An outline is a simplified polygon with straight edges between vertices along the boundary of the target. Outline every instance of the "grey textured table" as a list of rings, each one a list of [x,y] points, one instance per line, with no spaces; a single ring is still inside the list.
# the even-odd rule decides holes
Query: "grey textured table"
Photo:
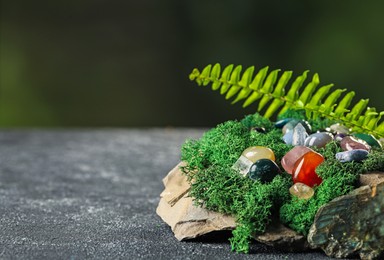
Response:
[[[209,236],[190,242],[178,242],[174,237],[169,227],[157,216],[155,212],[163,186],[161,180],[180,160],[180,147],[186,138],[198,138],[204,131],[191,129],[102,129],[98,130],[0,130],[0,259],[114,259],[118,258],[127,259],[329,259],[321,252],[310,253],[288,254],[257,243],[253,244],[249,255],[238,254],[231,252],[227,234]]]

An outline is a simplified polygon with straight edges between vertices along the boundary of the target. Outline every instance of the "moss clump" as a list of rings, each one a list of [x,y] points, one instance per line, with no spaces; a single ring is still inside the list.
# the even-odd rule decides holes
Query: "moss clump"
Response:
[[[377,170],[384,171],[384,151],[372,151],[367,159],[360,163],[341,163],[335,159],[335,153],[340,151],[338,144],[334,142],[328,144],[325,148],[316,150],[325,157],[325,161],[315,170],[323,180],[322,184],[315,188],[315,196],[308,200],[300,200],[289,195],[289,188],[292,184],[291,176],[286,173],[281,174],[274,178],[272,182],[264,184],[241,176],[231,168],[244,150],[251,146],[263,146],[268,147],[274,151],[277,163],[280,164],[280,160],[292,147],[285,144],[282,140],[281,130],[275,129],[269,120],[257,114],[247,116],[241,121],[228,121],[207,132],[198,140],[187,140],[182,148],[182,160],[188,163],[182,170],[187,176],[191,184],[190,196],[194,198],[197,205],[203,206],[210,210],[233,215],[237,221],[237,226],[230,241],[234,251],[247,253],[252,235],[263,232],[271,219],[273,212],[279,213],[281,221],[300,233],[307,234],[317,211],[320,207],[336,197],[343,195],[355,188],[360,173]],[[300,111],[287,112],[286,117],[298,118]],[[260,133],[251,129],[254,127],[262,127],[266,129],[266,133]],[[319,122],[318,126],[324,124]]]
[[[227,122],[220,124],[215,128],[205,133],[200,140],[187,140],[182,149],[182,160],[188,163],[184,171],[189,177],[193,177],[193,171],[199,172],[213,165],[225,167],[229,167],[238,159],[239,153],[246,149],[249,141],[250,134],[248,128],[241,124],[235,121],[227,121]]]
[[[189,180],[193,180],[191,190],[189,195],[195,198],[195,203],[208,209],[223,213],[232,214],[237,218],[238,226],[233,232],[231,242],[233,250],[240,252],[249,252],[249,242],[253,233],[263,233],[269,221],[272,209],[286,201],[289,197],[288,189],[292,181],[286,176],[278,176],[270,184],[265,184],[242,177],[231,167],[247,147],[258,145],[267,146],[277,153],[276,156],[280,156],[290,149],[282,142],[280,134],[275,129],[264,134],[249,130],[253,127],[263,127],[268,131],[273,128],[273,124],[267,119],[256,114],[245,117],[241,122],[229,121],[219,125],[205,133],[200,140],[187,140],[182,149],[182,159],[188,163],[182,170],[188,176]]]
[[[231,168],[216,165],[199,171],[194,176],[194,181],[189,195],[195,198],[196,204],[218,212],[235,215],[238,226],[233,232],[233,237],[231,240],[232,249],[241,252],[247,253],[249,249],[249,244],[252,234],[259,233],[263,233],[270,219],[272,209],[279,206],[289,198],[288,188],[292,185],[290,178],[286,176],[280,175],[273,179],[272,183],[263,184],[258,181],[253,181],[248,178],[244,178]]]
[[[263,117],[260,114],[256,113],[256,114],[244,116],[246,117],[240,121],[246,127],[250,129],[250,128],[255,127],[264,127],[267,132],[273,129],[274,125],[273,124],[270,120]]]
[[[306,120],[306,117],[305,110],[297,110],[289,109],[284,112],[278,115],[278,120],[284,119],[287,118],[299,119]]]

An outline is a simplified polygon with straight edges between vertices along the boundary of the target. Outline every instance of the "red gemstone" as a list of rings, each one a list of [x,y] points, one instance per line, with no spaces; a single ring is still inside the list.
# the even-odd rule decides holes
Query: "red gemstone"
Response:
[[[316,167],[324,161],[324,159],[322,155],[313,151],[309,151],[298,159],[295,164],[292,172],[293,182],[295,183],[300,182],[312,187],[315,185],[320,185],[322,181],[322,179],[317,175],[315,171]]]

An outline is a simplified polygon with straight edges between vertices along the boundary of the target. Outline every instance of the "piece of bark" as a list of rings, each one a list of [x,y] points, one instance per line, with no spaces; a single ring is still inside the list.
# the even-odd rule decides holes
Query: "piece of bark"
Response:
[[[367,185],[359,188],[344,196],[339,197],[333,200],[319,209],[315,217],[314,223],[311,227],[308,236],[308,241],[313,248],[321,248],[329,256],[340,258],[344,258],[354,256],[358,254],[362,259],[383,259],[384,249],[384,181],[371,186]]]

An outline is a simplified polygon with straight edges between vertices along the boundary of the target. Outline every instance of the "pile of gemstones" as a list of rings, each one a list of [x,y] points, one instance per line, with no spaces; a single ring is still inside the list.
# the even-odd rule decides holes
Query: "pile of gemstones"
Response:
[[[359,162],[366,159],[371,149],[376,148],[382,149],[383,139],[378,140],[371,135],[362,133],[352,134],[349,128],[339,124],[334,124],[330,126],[323,132],[312,133],[310,124],[307,121],[288,118],[279,121],[275,123],[275,128],[282,128],[282,140],[288,145],[294,146],[281,160],[281,165],[288,174],[292,175],[293,185],[289,190],[292,195],[302,199],[309,199],[314,195],[314,191],[313,187],[321,184],[322,180],[316,173],[316,168],[324,161],[324,157],[319,153],[310,148],[312,147],[321,148],[330,142],[335,141],[338,143],[343,151],[336,154],[336,159],[342,163]],[[279,167],[275,162],[275,157],[274,153],[270,148],[259,146],[253,146],[244,150],[241,155],[232,168],[239,172],[242,176],[265,183],[271,182],[275,176],[282,172]],[[264,132],[263,128],[254,128],[253,131]]]

